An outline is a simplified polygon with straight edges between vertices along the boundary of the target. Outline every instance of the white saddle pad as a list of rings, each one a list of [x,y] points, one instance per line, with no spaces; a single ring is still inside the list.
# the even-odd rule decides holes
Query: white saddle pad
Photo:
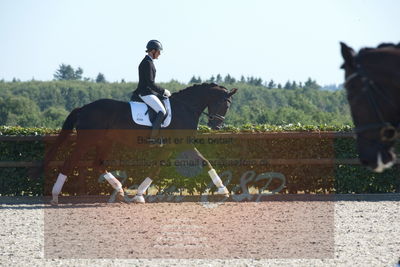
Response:
[[[148,107],[145,103],[142,102],[130,101],[131,112],[133,120],[136,124],[141,125],[148,126],[152,126],[152,124],[149,118],[149,114],[148,113],[146,114]],[[164,100],[163,101],[165,106],[168,114],[166,118],[161,125],[162,128],[167,127],[168,127],[171,121],[172,117],[170,102],[168,98]]]

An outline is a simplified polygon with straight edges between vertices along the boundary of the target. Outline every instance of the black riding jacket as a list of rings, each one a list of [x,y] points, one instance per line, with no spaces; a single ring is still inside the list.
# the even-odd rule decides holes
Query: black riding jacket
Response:
[[[164,94],[165,89],[161,87],[156,85],[155,82],[156,70],[152,60],[147,54],[144,59],[141,62],[138,68],[139,70],[139,81],[138,86],[134,93],[142,95],[142,96],[147,95],[153,94],[161,96]]]

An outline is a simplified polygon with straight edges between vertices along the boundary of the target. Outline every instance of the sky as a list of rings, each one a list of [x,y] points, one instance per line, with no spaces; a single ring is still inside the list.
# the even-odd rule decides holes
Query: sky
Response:
[[[400,1],[396,0],[210,0],[155,0],[149,1],[125,0],[0,0],[0,79],[8,81],[17,78],[21,80],[52,80],[54,73],[61,63],[68,64],[75,68],[81,67],[84,71],[83,77],[95,78],[99,72],[103,73],[108,81],[138,81],[137,67],[144,56],[146,43],[152,38],[162,42],[164,49],[160,57],[155,63],[157,70],[156,82],[167,82],[172,79],[187,83],[193,75],[206,79],[219,73],[224,77],[227,73],[236,78],[252,76],[285,84],[286,80],[304,82],[310,77],[322,85],[343,83],[342,59],[339,42],[343,41],[356,50],[365,47],[373,47],[382,42],[400,42]]]

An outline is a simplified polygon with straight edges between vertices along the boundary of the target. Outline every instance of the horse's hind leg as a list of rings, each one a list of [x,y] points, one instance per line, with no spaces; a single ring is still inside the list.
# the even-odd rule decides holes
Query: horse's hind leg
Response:
[[[145,203],[145,199],[144,199],[143,195],[150,186],[153,181],[150,177],[157,178],[158,178],[161,168],[160,170],[160,165],[157,164],[150,172],[148,178],[147,176],[143,182],[138,186],[137,193],[133,200],[134,203]],[[172,151],[168,150],[162,150],[164,151],[160,152],[155,160],[155,162],[160,163],[162,159],[167,159],[172,153]]]
[[[120,202],[125,202],[124,193],[121,182],[110,172],[107,171],[105,163],[108,154],[112,147],[112,142],[110,141],[103,141],[105,142],[101,142],[101,144],[96,147],[96,158],[94,164],[94,168],[95,172],[96,170],[100,172],[100,174],[104,174],[104,177],[109,184],[116,190],[116,200]]]
[[[63,186],[65,182],[67,177],[71,175],[74,168],[82,157],[89,149],[90,147],[88,142],[84,142],[81,138],[77,137],[77,143],[75,148],[71,155],[64,163],[62,168],[52,189],[52,201],[50,202],[53,206],[58,204],[58,196],[61,192]]]

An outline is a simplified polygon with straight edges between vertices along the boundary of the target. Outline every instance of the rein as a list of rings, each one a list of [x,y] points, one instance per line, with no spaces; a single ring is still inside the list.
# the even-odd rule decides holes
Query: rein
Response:
[[[400,123],[396,128],[392,123],[385,120],[380,109],[379,108],[378,104],[373,96],[373,93],[381,95],[384,100],[396,108],[396,105],[392,102],[390,98],[384,94],[372,79],[370,79],[360,65],[357,65],[357,70],[352,74],[348,76],[345,82],[346,89],[348,85],[355,77],[360,77],[363,83],[362,92],[367,94],[368,100],[372,106],[377,117],[379,121],[378,123],[373,123],[361,126],[355,128],[355,132],[358,134],[368,131],[378,129],[380,134],[381,142],[389,142],[394,141],[400,137]]]

